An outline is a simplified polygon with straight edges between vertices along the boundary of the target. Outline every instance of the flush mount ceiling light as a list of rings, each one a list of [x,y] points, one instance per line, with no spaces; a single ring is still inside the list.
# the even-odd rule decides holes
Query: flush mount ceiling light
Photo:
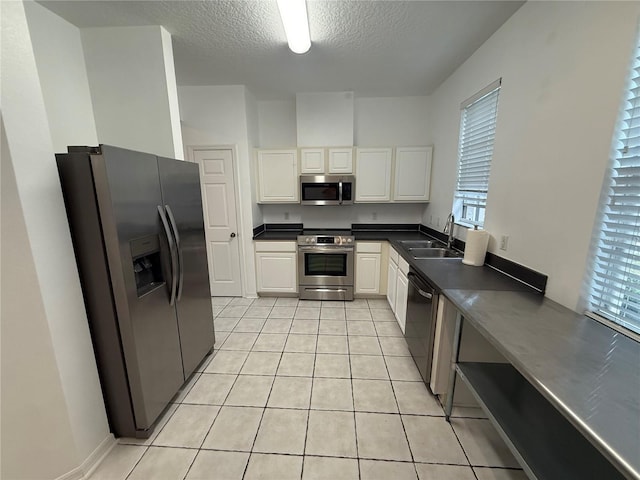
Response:
[[[306,0],[277,0],[278,7],[285,31],[290,50],[297,54],[304,54],[309,50],[311,45],[306,5]]]

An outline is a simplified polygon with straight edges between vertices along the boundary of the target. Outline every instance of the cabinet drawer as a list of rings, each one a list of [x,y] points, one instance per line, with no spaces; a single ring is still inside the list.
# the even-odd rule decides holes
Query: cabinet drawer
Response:
[[[392,247],[390,247],[389,252],[389,256],[392,261],[397,265],[399,259],[399,255],[397,251]]]
[[[408,262],[401,257],[399,257],[398,266],[399,270],[406,275],[409,273],[409,266]]]
[[[255,244],[255,252],[296,252],[297,249],[296,242],[290,241],[256,241]]]
[[[382,244],[379,242],[356,242],[356,251],[359,253],[381,253],[382,248]]]

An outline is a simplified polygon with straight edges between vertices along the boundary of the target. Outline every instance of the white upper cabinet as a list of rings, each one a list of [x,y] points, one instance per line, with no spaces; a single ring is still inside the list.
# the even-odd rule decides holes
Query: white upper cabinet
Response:
[[[431,171],[432,163],[432,152],[433,148],[430,146],[422,147],[400,147],[396,148],[395,162],[395,179],[393,200],[403,202],[424,202],[429,200]]]
[[[320,148],[300,148],[301,164],[301,174],[311,174],[315,175],[332,174],[351,174],[353,171],[353,147],[347,147],[341,148],[333,147],[328,149]],[[328,151],[328,163],[324,160]]]
[[[301,160],[301,174],[311,174],[322,175],[325,171],[325,150],[322,148],[304,148],[300,150]]]
[[[328,150],[329,162],[328,172],[332,174],[351,174],[353,171],[353,150],[350,146],[346,148],[331,148]]]
[[[297,149],[288,149],[286,150],[258,150],[257,155],[258,203],[299,203],[299,187]]]
[[[357,182],[355,202],[369,202],[376,203],[387,202],[391,200],[391,192],[392,148],[357,148],[356,152],[356,166],[355,173]]]

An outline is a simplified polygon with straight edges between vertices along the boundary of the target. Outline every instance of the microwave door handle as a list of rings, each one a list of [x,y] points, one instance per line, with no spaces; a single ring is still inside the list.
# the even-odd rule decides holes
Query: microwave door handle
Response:
[[[342,205],[343,201],[343,183],[341,179],[339,182],[339,205]]]

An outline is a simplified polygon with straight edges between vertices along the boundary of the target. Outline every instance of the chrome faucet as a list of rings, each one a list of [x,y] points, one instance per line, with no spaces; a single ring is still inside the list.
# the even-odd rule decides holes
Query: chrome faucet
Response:
[[[453,214],[454,213],[450,213],[447,218],[443,232],[448,233],[447,246],[448,249],[451,249],[454,241],[454,226],[455,218]]]

